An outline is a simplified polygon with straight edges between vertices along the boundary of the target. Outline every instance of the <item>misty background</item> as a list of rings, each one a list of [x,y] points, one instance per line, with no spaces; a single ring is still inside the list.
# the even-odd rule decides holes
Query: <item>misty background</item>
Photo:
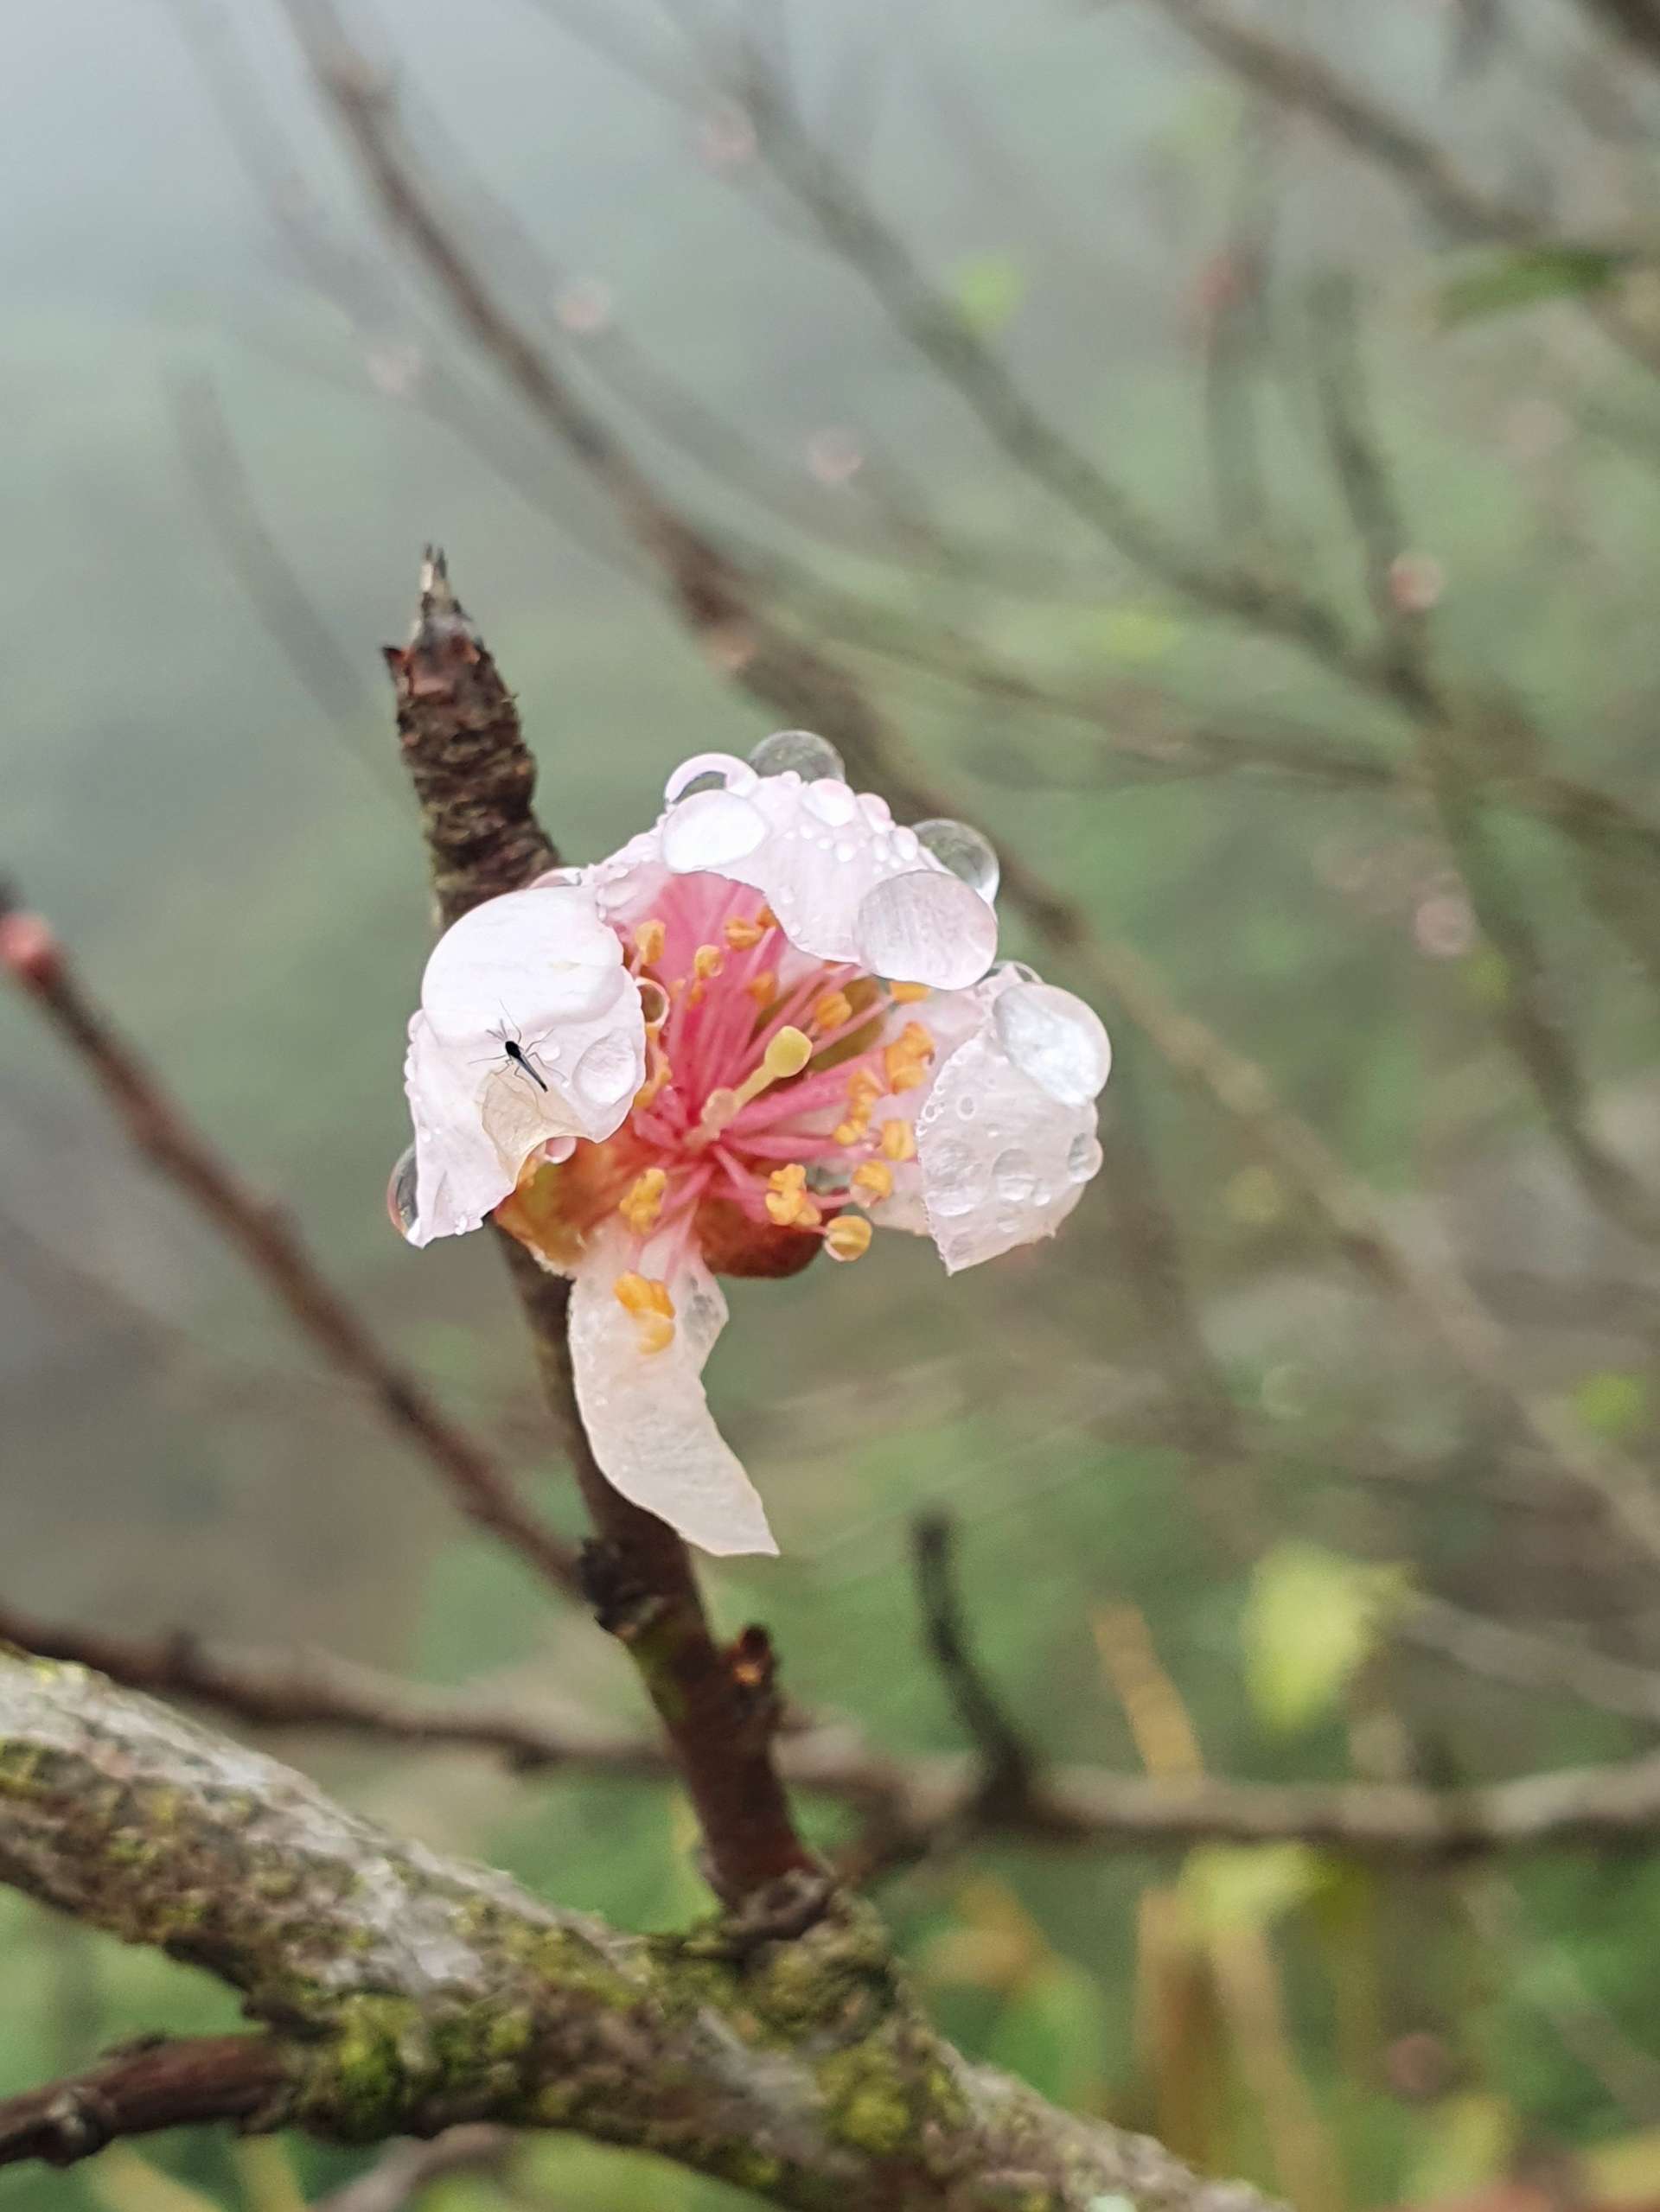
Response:
[[[541,814],[569,858],[621,844],[655,812],[670,769],[705,748],[743,752],[771,725],[667,610],[603,499],[505,393],[367,212],[279,10],[104,0],[0,12],[0,870],[72,945],[91,987],[254,1183],[278,1197],[394,1342],[574,1534],[578,1517],[538,1410],[515,1310],[484,1239],[415,1254],[387,1226],[383,1190],[407,1129],[400,1062],[430,928],[413,810],[396,758],[380,650],[412,615],[419,553],[444,546],[541,761]],[[1589,1198],[1504,1043],[1510,984],[1414,780],[1397,706],[1241,623],[1199,613],[1018,471],[767,175],[737,107],[683,61],[718,7],[392,0],[359,24],[412,143],[525,322],[626,437],[658,484],[760,560],[808,634],[842,644],[960,811],[1155,963],[1178,1004],[1267,1069],[1413,1248],[1455,1253],[1506,1334],[1513,1370],[1648,1471],[1656,1445],[1655,1245],[1642,1220]],[[948,1703],[920,1654],[907,1528],[923,1507],[958,1517],[965,1590],[985,1658],[1044,1754],[1139,1771],[1148,1740],[1124,1687],[1154,1653],[1218,1772],[1444,1784],[1601,1759],[1646,1747],[1654,1728],[1482,1678],[1386,1625],[1376,1570],[1419,1590],[1644,1666],[1660,1665],[1655,1567],[1472,1393],[1421,1322],[1347,1265],[1299,1193],[1102,1003],[1121,1057],[1104,1102],[1106,1168],[1057,1244],[946,1285],[929,1251],[885,1238],[863,1266],[734,1288],[708,1382],[784,1546],[711,1578],[733,1623],[758,1613],[777,1636],[791,1692],[900,1748],[955,1747]],[[1340,279],[1436,646],[1481,720],[1524,702],[1540,762],[1652,805],[1660,405],[1652,373],[1607,343],[1574,271],[1506,271],[1193,50],[1155,10],[993,0],[750,9],[807,109],[945,296],[1049,416],[1174,532],[1260,551],[1362,627],[1371,617],[1351,522],[1333,485],[1311,302]],[[905,1872],[881,1892],[950,2031],[1051,2093],[1293,2193],[1309,2212],[1531,2188],[1546,2171],[1567,2202],[1660,2197],[1660,2038],[1650,1996],[1660,1903],[1653,1854],[1429,1874],[1240,1853],[1184,1869],[1002,1845]],[[76,1068],[21,1004],[0,1001],[0,1590],[40,1615],[244,1642],[322,1647],[435,1683],[476,1683],[553,1712],[633,1718],[632,1689],[587,1620],[463,1530],[423,1469],[276,1322],[259,1289],[137,1164]],[[1567,237],[1618,227],[1652,254],[1660,82],[1599,39],[1593,10],[1396,1],[1259,9],[1251,19],[1306,39]],[[378,1814],[632,1924],[677,1925],[704,1908],[686,1820],[667,1795],[465,1759],[278,1749]],[[1542,944],[1602,1143],[1651,1191],[1660,1173],[1652,871],[1605,880],[1525,810],[1499,815],[1502,870]],[[0,2088],[19,2088],[124,2034],[223,2018],[226,2002],[183,1973],[0,1903]],[[1243,1425],[1224,1450],[1127,1259],[1148,1191],[1114,1149],[1132,1110],[1178,1225],[1193,1311]],[[537,2151],[536,2202],[565,2208],[737,2204],[688,2179],[561,2145]],[[1280,727],[1401,770],[1401,781],[1191,768],[1176,733]],[[142,2177],[0,2174],[3,2212],[150,2212]],[[160,2146],[208,2203],[289,2212],[272,2169],[235,2171],[223,2145]],[[949,630],[1095,713],[1025,704],[905,641]],[[1087,990],[1017,913],[1003,949]],[[663,56],[682,97],[660,98],[602,50]],[[348,2155],[293,2148],[307,2190],[353,2167]],[[447,2183],[454,2212],[509,2201],[482,2180]],[[1171,732],[1165,767],[1112,736]]]

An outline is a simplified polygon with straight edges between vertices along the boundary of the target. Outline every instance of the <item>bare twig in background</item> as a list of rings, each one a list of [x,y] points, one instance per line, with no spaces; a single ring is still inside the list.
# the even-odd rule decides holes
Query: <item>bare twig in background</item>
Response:
[[[1305,115],[1371,164],[1383,170],[1458,239],[1489,241],[1528,250],[1585,252],[1606,255],[1612,267],[1636,258],[1629,242],[1562,236],[1541,220],[1530,205],[1489,189],[1463,170],[1450,154],[1414,124],[1305,47],[1280,41],[1258,22],[1243,19],[1226,0],[1152,0],[1152,4],[1229,71],[1292,112]],[[1651,370],[1660,370],[1660,340],[1610,296],[1587,301],[1587,310],[1615,344]],[[1618,13],[1646,8],[1646,0],[1584,0],[1584,3]]]
[[[360,1312],[329,1283],[288,1217],[255,1194],[185,1112],[82,985],[67,950],[40,918],[0,902],[0,964],[46,1018],[109,1103],[134,1145],[255,1275],[328,1364],[363,1384],[388,1427],[434,1467],[468,1518],[504,1543],[544,1578],[567,1593],[578,1585],[574,1558],[569,1546],[518,1501],[508,1479],[486,1451],[383,1346]]]
[[[1491,951],[1502,966],[1504,985],[1495,1018],[1567,1158],[1592,1202],[1628,1230],[1660,1240],[1660,1205],[1631,1170],[1600,1141],[1590,1123],[1590,1098],[1567,1025],[1559,1011],[1539,935],[1481,818],[1482,772],[1451,718],[1430,661],[1427,608],[1415,606],[1401,585],[1409,539],[1370,407],[1360,357],[1352,280],[1335,272],[1316,285],[1312,305],[1316,384],[1332,469],[1363,555],[1368,593],[1379,624],[1393,683],[1416,719],[1423,778],[1459,878]]]
[[[1579,0],[1583,10],[1603,26],[1612,29],[1631,48],[1651,66],[1660,67],[1660,13],[1650,0]]]
[[[1049,1849],[1132,1852],[1181,1850],[1205,1841],[1308,1842],[1377,1862],[1435,1863],[1460,1853],[1574,1848],[1617,1851],[1660,1836],[1660,1753],[1448,1792],[1367,1783],[1274,1785],[1205,1777],[1197,1788],[1166,1771],[1151,1779],[1076,1764],[1037,1768],[1030,1748],[1011,1726],[964,1647],[954,1595],[935,1590],[928,1598],[931,1637],[949,1651],[942,1670],[976,1748],[968,1756],[909,1756],[882,1751],[840,1721],[805,1725],[776,1739],[777,1762],[793,1787],[843,1806],[860,1824],[843,1865],[861,1882],[913,1860],[956,1850],[979,1835],[1002,1835]],[[550,1720],[463,1692],[436,1693],[332,1658],[239,1652],[182,1635],[126,1636],[45,1622],[0,1598],[0,1643],[94,1669],[130,1689],[182,1698],[249,1728],[318,1731],[367,1744],[480,1752],[526,1775],[560,1772],[660,1783],[676,1773],[674,1757],[661,1742],[573,1719]],[[1429,1605],[1424,1644],[1438,1650],[1485,1638],[1472,1668],[1512,1683],[1580,1697],[1599,1708],[1653,1721],[1660,1715],[1660,1676]]]
[[[1660,1727],[1660,1672],[1569,1641],[1483,1616],[1434,1597],[1420,1597],[1392,1626],[1391,1633],[1401,1641],[1452,1659],[1464,1670],[1525,1692],[1567,1695],[1593,1708]]]
[[[452,2175],[468,2173],[492,2175],[501,2171],[520,2139],[514,2131],[486,2123],[452,2126],[428,2142],[403,2141],[393,2144],[365,2174],[313,2202],[310,2212],[405,2212],[431,2186]]]
[[[313,67],[394,233],[405,240],[450,300],[459,320],[558,439],[614,500],[623,521],[657,564],[680,615],[737,684],[801,726],[820,729],[897,806],[922,819],[961,811],[915,768],[903,742],[844,668],[780,626],[753,591],[743,569],[670,506],[488,287],[399,142],[388,96],[348,45],[328,0],[287,0]],[[1153,966],[1129,947],[1100,940],[1082,908],[1006,851],[1002,892],[1095,988],[1141,1029],[1173,1072],[1206,1093],[1326,1224],[1349,1257],[1389,1293],[1403,1297],[1460,1369],[1572,1478],[1591,1489],[1645,1551],[1660,1559],[1660,1507],[1646,1472],[1584,1431],[1570,1408],[1512,1376],[1504,1335],[1451,1263],[1411,1252],[1389,1227],[1376,1197],[1277,1097],[1265,1072],[1173,1004]]]
[[[355,741],[367,698],[361,673],[343,649],[261,515],[215,386],[205,374],[188,374],[175,379],[169,392],[176,436],[191,487],[220,547],[261,622],[312,697],[324,719],[350,742],[351,750],[380,778],[387,766],[379,749],[368,753]]]
[[[910,1527],[912,1561],[925,1647],[944,1685],[958,1721],[981,1763],[980,1793],[986,1820],[996,1820],[1006,1807],[1014,1814],[1031,1795],[1038,1769],[1032,1749],[1008,1713],[972,1648],[956,1569],[954,1527],[947,1514],[918,1515]]]

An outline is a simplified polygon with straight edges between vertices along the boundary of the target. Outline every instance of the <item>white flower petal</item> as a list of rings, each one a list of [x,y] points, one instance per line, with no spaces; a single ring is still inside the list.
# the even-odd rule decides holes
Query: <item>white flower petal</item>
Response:
[[[1069,995],[1006,972],[980,986],[982,1023],[940,1066],[916,1122],[921,1187],[928,1223],[948,1272],[957,1271],[1053,1233],[1072,1209],[1101,1162],[1093,1092],[1082,1101],[1058,1097],[1009,1055],[999,1014],[1011,999],[1035,991],[1044,994],[1046,1020],[1077,1019],[1069,1008],[1088,1015],[1105,1051],[1105,1034],[1091,1012]],[[1082,1059],[1075,1055],[1062,1060],[1069,1088],[1079,1087]],[[1056,1061],[1038,1053],[1036,1064],[1054,1081]],[[1027,1034],[1018,1018],[1012,1031],[1018,1041]],[[1094,1032],[1082,1025],[1094,1050]]]
[[[481,905],[453,926],[435,947],[423,979],[421,1010],[412,1023],[405,1080],[416,1133],[417,1215],[409,1237],[415,1244],[473,1228],[512,1190],[526,1157],[544,1141],[607,1138],[620,1125],[644,1077],[644,1027],[637,985],[623,965],[621,942],[598,914],[593,892],[584,885],[560,884],[509,894]]]
[[[650,871],[654,860],[675,873],[712,872],[760,891],[794,946],[817,959],[864,963],[896,979],[929,982],[948,989],[971,983],[983,974],[995,952],[996,921],[992,907],[923,848],[914,831],[894,824],[884,801],[829,775],[806,781],[794,770],[758,777],[737,762],[721,789],[699,792],[673,805],[659,824],[654,853],[640,839],[593,874],[605,911],[640,914],[661,885]],[[719,756],[699,756],[671,779],[670,790],[679,789],[692,768],[706,768]],[[909,887],[866,906],[874,892],[896,878]]]
[[[712,1276],[695,1261],[680,1269],[668,1284],[676,1309],[675,1336],[664,1350],[642,1352],[636,1324],[615,1296],[614,1284],[626,1261],[622,1240],[607,1237],[576,1274],[568,1325],[576,1392],[584,1424],[602,1471],[624,1497],[669,1523],[686,1539],[712,1554],[776,1553],[760,1498],[713,1423],[699,1377],[709,1351],[726,1318],[726,1304]]]

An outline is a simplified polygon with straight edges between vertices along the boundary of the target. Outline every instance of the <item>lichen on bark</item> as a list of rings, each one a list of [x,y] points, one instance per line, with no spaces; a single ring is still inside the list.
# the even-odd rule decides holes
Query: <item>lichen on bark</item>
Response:
[[[1059,2113],[1006,2077],[968,2065],[931,2029],[869,1907],[846,1896],[791,1926],[776,1898],[672,1935],[635,1936],[546,1906],[501,1874],[390,1837],[292,1772],[83,1668],[0,1650],[0,1878],[89,1923],[202,1967],[237,1989],[282,2062],[249,2125],[292,2125],[332,2140],[367,2141],[477,2120],[568,2130],[657,2153],[802,2211],[1083,2212],[1101,2195],[1127,2196],[1140,2212],[1261,2212],[1251,2191],[1199,2181],[1156,2145]]]

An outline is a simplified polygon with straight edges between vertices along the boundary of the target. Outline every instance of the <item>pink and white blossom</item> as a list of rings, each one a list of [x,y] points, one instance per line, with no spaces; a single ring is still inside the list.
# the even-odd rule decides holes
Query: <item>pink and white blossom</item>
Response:
[[[393,1215],[413,1244],[473,1229],[492,1213],[552,1270],[575,1278],[569,1322],[577,1395],[598,1463],[616,1488],[713,1553],[776,1551],[761,1501],[710,1415],[700,1373],[727,1315],[715,1275],[786,1275],[817,1256],[856,1260],[883,1227],[930,1235],[952,1271],[1054,1233],[1101,1163],[1095,1101],[1111,1065],[1106,1032],[1089,1008],[1012,962],[996,966],[995,868],[984,841],[956,824],[897,826],[881,799],[850,788],[824,741],[790,731],[764,742],[752,765],[724,755],[696,755],[669,779],[666,812],[613,857],[486,902],[451,927],[429,960],[405,1070],[416,1140],[394,1180]]]

